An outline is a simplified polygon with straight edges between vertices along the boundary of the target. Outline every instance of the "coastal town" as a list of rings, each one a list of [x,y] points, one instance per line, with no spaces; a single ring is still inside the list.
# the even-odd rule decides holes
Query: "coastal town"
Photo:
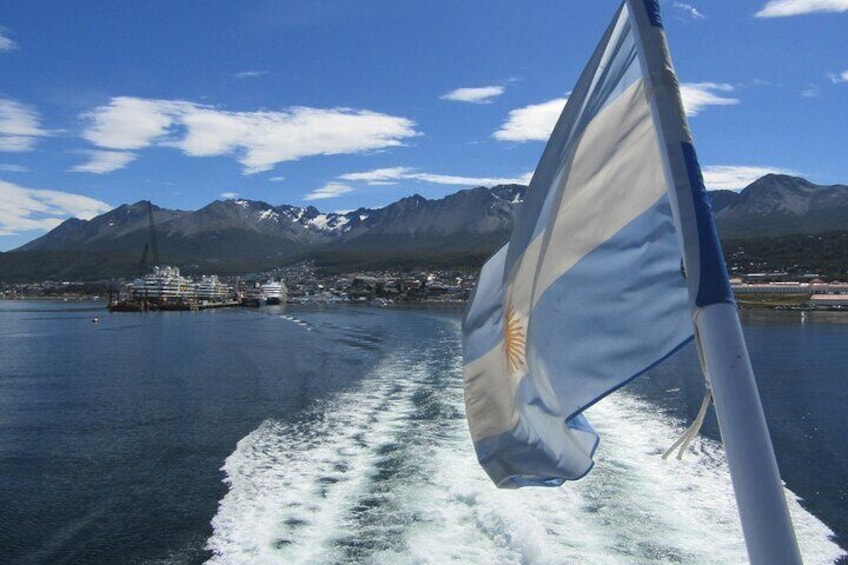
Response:
[[[235,306],[257,306],[280,304],[324,304],[353,303],[382,305],[432,303],[462,303],[468,300],[477,280],[477,271],[454,269],[402,272],[387,270],[360,271],[332,274],[321,273],[310,260],[260,273],[249,273],[237,276],[202,275],[194,277],[183,275],[178,267],[157,266],[144,276],[132,280],[88,281],[49,281],[0,285],[0,300],[33,299],[104,300],[112,311],[189,310]],[[848,282],[826,281],[814,273],[791,275],[785,272],[738,274],[730,281],[740,308],[762,307],[780,309],[821,310],[848,310]]]
[[[459,270],[440,270],[411,272],[381,271],[362,271],[329,275],[320,275],[310,261],[261,273],[251,273],[235,276],[202,275],[194,278],[183,275],[176,266],[156,266],[147,275],[131,280],[85,282],[79,281],[50,281],[8,285],[0,289],[0,299],[105,299],[112,311],[176,310],[189,310],[231,306],[258,306],[284,303],[297,304],[371,303],[382,305],[430,302],[454,303],[467,301],[476,281],[476,273]]]

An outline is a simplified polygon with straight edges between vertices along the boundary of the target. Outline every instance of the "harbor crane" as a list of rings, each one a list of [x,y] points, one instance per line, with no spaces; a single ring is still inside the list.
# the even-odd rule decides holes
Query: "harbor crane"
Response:
[[[152,249],[153,266],[160,266],[160,259],[158,247],[158,239],[154,220],[152,203],[148,199],[147,204],[147,211],[149,226],[150,241],[146,243],[139,263],[139,267],[140,275],[143,276],[149,272],[148,255]]]

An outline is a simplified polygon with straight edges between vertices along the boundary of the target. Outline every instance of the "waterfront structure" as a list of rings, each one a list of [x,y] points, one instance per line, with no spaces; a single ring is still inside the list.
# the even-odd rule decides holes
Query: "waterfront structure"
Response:
[[[137,300],[156,301],[164,303],[179,301],[187,298],[194,292],[194,283],[180,274],[179,268],[170,266],[154,266],[153,271],[145,276],[135,280],[131,285],[131,296]]]
[[[739,294],[763,293],[776,294],[844,294],[848,293],[848,284],[836,282],[837,283],[795,282],[788,282],[754,283],[749,284],[732,282],[731,286],[734,293]]]
[[[260,286],[261,293],[265,298],[266,304],[271,305],[276,305],[286,301],[287,293],[287,288],[283,282],[272,279]]]
[[[232,297],[232,289],[220,281],[217,275],[204,275],[197,283],[180,274],[179,268],[170,266],[155,266],[152,272],[136,280],[129,285],[129,299],[109,303],[109,310],[116,311],[176,310],[192,310],[202,308],[210,308],[238,304]]]
[[[835,310],[848,310],[848,294],[817,294],[810,297],[810,304],[814,309]]]
[[[200,280],[194,283],[194,298],[200,301],[219,302],[227,300],[232,294],[232,290],[229,286],[222,283],[219,279],[217,275],[203,275]]]

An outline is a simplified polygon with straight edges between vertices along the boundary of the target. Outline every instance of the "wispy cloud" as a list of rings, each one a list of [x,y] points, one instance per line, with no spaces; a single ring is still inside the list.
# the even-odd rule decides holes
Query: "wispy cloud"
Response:
[[[406,139],[420,135],[415,129],[415,123],[408,119],[367,110],[340,108],[325,109],[305,107],[296,107],[281,111],[234,112],[184,101],[160,100],[120,97],[84,115],[90,124],[82,136],[101,148],[122,150],[139,149],[153,145],[177,148],[187,155],[201,157],[231,155],[244,166],[244,174],[250,174],[270,170],[278,163],[297,160],[308,156],[359,153],[403,145]]]
[[[528,184],[533,172],[527,173],[518,177],[473,177],[437,174],[422,172],[406,167],[395,167],[371,170],[366,172],[352,173],[341,175],[340,179],[348,181],[359,181],[371,185],[381,185],[394,184],[400,181],[410,180],[442,185],[463,186],[492,186],[504,184]]]
[[[233,74],[233,77],[237,79],[254,78],[262,76],[269,73],[266,71],[244,71],[238,72]]]
[[[0,28],[0,52],[6,52],[18,49],[18,45],[8,36],[6,31],[2,28]]]
[[[483,104],[492,102],[493,99],[503,94],[506,89],[502,86],[484,86],[486,87],[463,88],[459,88],[443,95],[439,98],[446,100],[462,102]]]
[[[848,83],[848,70],[838,74],[829,74],[828,77],[832,83],[836,84],[841,83]]]
[[[393,184],[397,181],[402,180],[412,169],[405,167],[395,167],[391,168],[382,168],[364,172],[342,174],[339,178],[344,180],[364,182],[368,184],[380,183],[381,184]]]
[[[684,11],[690,15],[694,19],[704,19],[705,17],[697,8],[689,4],[680,2],[674,2],[673,5],[674,7]]]
[[[680,91],[685,111],[687,116],[695,116],[708,106],[719,105],[719,106],[730,105],[736,105],[740,103],[739,99],[725,97],[720,94],[734,91],[734,87],[728,84],[705,82],[703,83],[685,83],[680,85]]]
[[[271,182],[283,182],[285,179],[285,177],[281,176],[277,176],[273,177],[270,177],[268,180]]]
[[[788,175],[799,176],[798,172],[777,167],[749,166],[706,166],[702,170],[706,187],[710,190],[740,190],[746,187],[754,181],[767,174],[784,174]]]
[[[39,138],[51,135],[51,132],[41,128],[39,115],[34,109],[24,104],[8,99],[0,99],[0,152],[24,152],[32,150],[38,142]]]
[[[0,164],[0,171],[5,172],[14,172],[21,173],[30,172],[29,168],[20,165],[10,164]]]
[[[239,193],[233,192],[225,192],[220,194],[220,197],[224,199],[229,200],[236,199],[239,195]]]
[[[493,135],[497,140],[522,142],[529,141],[543,141],[548,139],[567,101],[567,98],[557,98],[546,102],[527,106],[510,111],[508,118]]]
[[[126,167],[128,164],[137,159],[137,154],[123,151],[88,150],[79,152],[89,157],[88,162],[77,165],[70,169],[71,172],[81,172],[97,174],[105,174]]]
[[[354,191],[355,189],[347,185],[339,183],[329,183],[324,186],[315,190],[304,197],[304,200],[310,201],[314,200],[334,198]]]
[[[844,12],[848,11],[848,0],[771,0],[754,16],[762,18],[794,16],[818,12]]]
[[[819,88],[813,85],[809,85],[801,92],[801,96],[805,98],[819,98]]]
[[[89,219],[109,210],[113,207],[104,202],[82,195],[58,191],[34,189],[27,188],[4,181],[0,181],[0,201],[4,202],[0,210],[0,232],[10,235],[28,231],[46,231],[55,227],[63,221],[71,217]]]

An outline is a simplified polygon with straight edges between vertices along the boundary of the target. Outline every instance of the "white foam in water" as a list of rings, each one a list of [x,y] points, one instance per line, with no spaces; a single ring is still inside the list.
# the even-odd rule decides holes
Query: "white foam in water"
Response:
[[[217,555],[210,562],[231,563],[249,563],[338,561],[340,549],[332,545],[342,532],[346,511],[362,495],[368,493],[369,477],[373,473],[378,449],[392,440],[393,433],[406,424],[404,414],[409,411],[409,394],[395,376],[398,370],[397,362],[379,371],[356,392],[343,394],[309,412],[302,424],[268,422],[239,442],[237,450],[227,460],[224,468],[230,488],[213,523],[215,533],[208,545]]]
[[[307,331],[312,331],[312,327],[310,327],[308,323],[292,316],[286,315],[279,315],[279,318],[292,322],[302,327],[305,327]]]
[[[440,404],[462,412],[461,365],[454,337],[453,344],[418,343],[419,351],[397,351],[355,389],[313,407],[297,423],[268,421],[242,440],[224,465],[230,490],[221,502],[208,546],[215,554],[210,563],[447,563],[741,563],[747,560],[723,451],[716,442],[698,438],[683,461],[661,459],[662,452],[682,433],[684,424],[660,414],[647,403],[620,391],[593,407],[587,415],[602,437],[594,470],[582,480],[556,488],[527,488],[514,491],[497,490],[477,464],[464,420],[448,417],[437,421],[425,420],[416,412],[415,395],[427,389]],[[808,564],[830,563],[846,553],[828,538],[833,533],[787,491],[804,561]],[[427,363],[408,359],[426,349],[430,359],[453,357],[448,384],[428,384]],[[401,460],[401,471],[380,475],[388,451]]]

